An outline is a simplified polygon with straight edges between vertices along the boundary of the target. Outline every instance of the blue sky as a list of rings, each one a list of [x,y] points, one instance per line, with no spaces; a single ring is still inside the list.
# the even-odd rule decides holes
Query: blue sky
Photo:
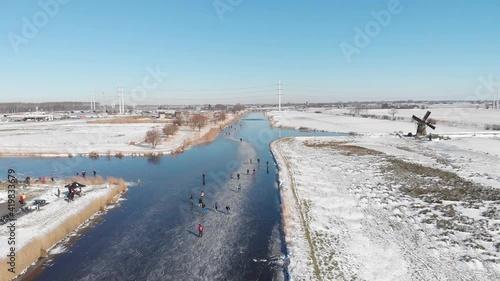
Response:
[[[480,76],[500,78],[500,1],[400,0],[397,6],[393,0],[359,1],[212,0],[202,1],[55,0],[25,1],[0,0],[0,101],[88,101],[90,92],[95,91],[100,102],[103,94],[107,103],[112,103],[116,96],[117,86],[123,86],[127,101],[138,104],[247,103],[276,101],[278,79],[283,82],[283,102],[430,99],[476,99]],[[357,27],[370,39],[368,44],[356,45]],[[372,13],[390,14],[390,21],[377,21]],[[347,60],[341,45],[357,49]],[[49,3],[50,9],[44,9],[40,3]],[[370,27],[374,28],[370,36],[365,29]],[[33,25],[37,30],[30,30],[27,25]]]

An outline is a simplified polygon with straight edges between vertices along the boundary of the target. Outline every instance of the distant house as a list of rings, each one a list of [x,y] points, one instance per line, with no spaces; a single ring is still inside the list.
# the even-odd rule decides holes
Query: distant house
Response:
[[[8,115],[9,122],[10,121],[53,121],[55,117],[51,114],[46,114],[42,112],[38,112],[36,113],[32,113],[18,114]]]
[[[165,119],[166,117],[166,112],[164,111],[158,111],[158,115],[157,118],[161,119]]]

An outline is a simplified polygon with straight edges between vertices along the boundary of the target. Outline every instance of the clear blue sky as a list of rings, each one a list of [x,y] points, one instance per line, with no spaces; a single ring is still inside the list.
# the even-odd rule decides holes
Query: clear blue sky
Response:
[[[283,82],[283,102],[428,99],[474,99],[479,76],[500,78],[500,1],[400,0],[399,13],[393,13],[389,22],[380,27],[379,32],[347,60],[341,48],[342,43],[355,47],[356,28],[363,30],[375,20],[372,11],[388,10],[388,0],[364,1],[217,0],[197,1],[62,0],[54,14],[48,16],[39,3],[53,3],[58,0],[24,1],[0,0],[0,101],[88,101],[90,91],[96,91],[100,102],[103,91],[109,103],[116,95],[116,87],[122,85],[129,102],[182,104],[201,103],[270,102],[276,100],[278,79]],[[156,82],[148,72],[147,67],[170,73],[160,76]],[[221,8],[231,2],[238,4],[224,12],[217,12],[214,2]],[[146,86],[152,89],[145,94],[131,91]],[[36,32],[31,32],[23,18],[38,27]],[[44,24],[44,13],[49,20]]]

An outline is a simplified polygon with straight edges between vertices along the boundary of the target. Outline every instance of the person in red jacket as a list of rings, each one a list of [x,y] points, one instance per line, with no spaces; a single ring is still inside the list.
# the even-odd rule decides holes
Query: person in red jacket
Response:
[[[24,193],[20,196],[19,201],[23,206],[25,204],[26,196]]]
[[[199,223],[198,228],[199,233],[198,237],[201,238],[203,235],[203,226],[200,224]]]

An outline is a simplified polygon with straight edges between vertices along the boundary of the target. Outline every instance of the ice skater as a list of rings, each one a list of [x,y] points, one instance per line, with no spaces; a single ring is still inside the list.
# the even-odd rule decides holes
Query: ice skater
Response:
[[[215,202],[214,207],[216,212],[218,212],[219,205],[218,202]]]
[[[207,173],[203,172],[202,177],[203,185],[205,185],[206,181],[205,182],[206,178],[206,174]]]
[[[203,227],[200,223],[198,226],[198,232],[199,232],[198,236],[200,239],[203,235]]]
[[[194,205],[193,198],[193,196],[191,192],[189,199],[190,201],[190,205]]]
[[[241,183],[239,183],[238,186],[238,192],[242,191],[241,190]]]
[[[227,212],[228,214],[230,210],[230,207],[228,206],[225,207]]]
[[[237,178],[239,181],[240,177],[240,174],[238,172],[237,174]]]

